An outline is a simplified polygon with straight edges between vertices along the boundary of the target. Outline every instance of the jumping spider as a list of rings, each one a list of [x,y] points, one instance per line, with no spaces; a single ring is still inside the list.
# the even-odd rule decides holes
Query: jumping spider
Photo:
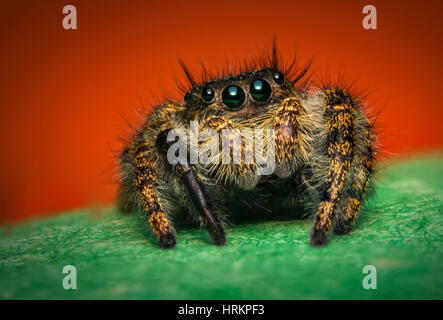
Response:
[[[209,76],[205,73],[201,81],[196,81],[184,66],[190,85],[183,102],[167,102],[154,108],[132,142],[122,153],[120,161],[122,175],[119,199],[122,212],[137,209],[144,213],[160,243],[163,248],[175,247],[176,235],[171,219],[172,215],[188,212],[198,223],[207,228],[215,244],[222,245],[226,243],[225,232],[227,208],[243,205],[243,195],[252,194],[253,202],[272,211],[287,210],[303,207],[307,214],[316,214],[310,240],[312,246],[325,246],[331,229],[337,234],[347,234],[357,216],[369,185],[374,168],[375,140],[373,125],[363,111],[361,99],[339,85],[313,86],[305,75],[309,66],[295,69],[293,64],[285,69],[280,62],[280,57],[274,46],[272,54],[242,67],[235,73],[227,71],[217,76]],[[220,135],[224,129],[240,130],[247,129],[272,129],[275,143],[275,169],[271,175],[257,175],[258,164],[241,162],[236,164],[213,164],[191,163],[187,155],[185,161],[170,163],[167,158],[167,153],[173,142],[167,138],[171,130],[179,128],[190,134],[190,121],[196,121],[199,130],[212,129]],[[198,150],[219,144],[222,139],[216,136],[197,142]],[[246,143],[242,137],[241,144],[233,148],[240,148],[243,156]]]

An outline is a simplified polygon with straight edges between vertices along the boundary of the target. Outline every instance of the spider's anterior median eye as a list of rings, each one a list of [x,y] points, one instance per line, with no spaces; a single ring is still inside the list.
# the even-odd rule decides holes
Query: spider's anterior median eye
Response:
[[[254,80],[251,84],[250,88],[250,92],[253,99],[258,102],[264,102],[268,100],[271,94],[271,89],[270,85],[266,81],[259,79],[258,80]]]
[[[234,109],[241,107],[245,100],[245,94],[243,90],[239,87],[234,85],[232,85],[227,87],[223,90],[222,97],[223,103],[228,107]]]
[[[274,81],[278,84],[281,85],[284,83],[284,76],[283,74],[279,72],[275,72],[273,76]]]
[[[202,93],[202,98],[206,103],[210,103],[214,100],[215,94],[215,92],[212,88],[208,87],[204,87]]]

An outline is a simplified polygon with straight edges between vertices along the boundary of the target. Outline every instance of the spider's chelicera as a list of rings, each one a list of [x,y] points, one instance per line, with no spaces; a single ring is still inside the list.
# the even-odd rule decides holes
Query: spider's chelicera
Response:
[[[144,212],[162,247],[169,248],[176,244],[176,234],[172,221],[174,215],[189,214],[201,225],[207,228],[215,244],[222,245],[226,243],[225,228],[228,214],[239,208],[252,211],[264,209],[268,212],[288,211],[298,216],[315,215],[311,236],[311,244],[316,247],[326,244],[330,231],[340,234],[348,233],[357,216],[368,189],[374,169],[375,137],[372,123],[363,111],[360,99],[339,86],[314,87],[304,80],[308,67],[292,73],[293,65],[288,69],[281,68],[275,47],[272,56],[257,65],[247,66],[236,74],[228,73],[197,83],[185,68],[191,86],[182,102],[167,102],[155,107],[134,139],[121,156],[122,179],[119,202],[123,211],[137,209]]]

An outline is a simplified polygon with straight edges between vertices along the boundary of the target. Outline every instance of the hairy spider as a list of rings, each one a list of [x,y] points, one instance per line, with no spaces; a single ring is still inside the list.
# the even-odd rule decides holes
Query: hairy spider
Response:
[[[216,75],[209,75],[205,68],[201,80],[197,82],[182,63],[190,85],[182,102],[170,101],[155,107],[133,140],[121,155],[120,162],[122,173],[119,201],[122,212],[137,209],[144,213],[163,248],[175,247],[176,234],[172,221],[174,215],[187,212],[202,226],[206,227],[216,245],[225,245],[226,216],[232,209],[246,205],[250,208],[264,208],[268,211],[302,211],[304,216],[316,214],[310,241],[312,246],[326,245],[331,229],[337,234],[348,233],[358,214],[374,170],[375,138],[372,122],[362,109],[363,104],[360,98],[338,84],[314,86],[306,75],[310,64],[296,69],[293,63],[285,68],[274,45],[271,54],[241,66],[235,73],[228,69]],[[250,140],[252,130],[270,130],[264,141],[266,154],[272,156],[272,172],[266,174],[260,173],[259,155],[252,162],[244,160],[248,150],[258,145]],[[177,134],[172,141],[171,135],[177,128],[185,133],[185,156],[178,161],[171,161],[170,156],[179,153]],[[228,142],[228,155],[240,154],[241,160],[236,162],[221,161],[223,154],[214,153],[222,142]],[[193,147],[214,156],[211,162],[191,161],[191,151]],[[189,143],[193,125],[200,132],[210,128],[216,133]],[[240,140],[234,138],[240,132]],[[269,140],[274,142],[270,150]]]

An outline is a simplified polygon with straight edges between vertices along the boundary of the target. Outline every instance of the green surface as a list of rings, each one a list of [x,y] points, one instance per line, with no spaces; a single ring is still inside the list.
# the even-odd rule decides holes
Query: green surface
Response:
[[[119,298],[140,299],[332,299],[397,299],[424,298],[443,299],[443,250],[442,241],[443,157],[433,155],[390,165],[380,173],[377,193],[364,208],[359,223],[350,236],[334,237],[328,246],[320,249],[309,247],[310,220],[274,221],[237,225],[229,230],[227,246],[216,247],[209,244],[209,238],[205,230],[191,229],[179,230],[177,248],[168,251],[159,249],[150,234],[145,232],[136,216],[121,216],[112,208],[98,216],[89,210],[72,212],[48,219],[31,221],[11,228],[3,227],[0,232],[0,299],[65,299],[114,299]],[[77,267],[78,290],[64,290],[62,286],[62,267],[69,264]],[[377,290],[365,290],[362,286],[362,270],[365,265],[374,265],[377,269]]]

